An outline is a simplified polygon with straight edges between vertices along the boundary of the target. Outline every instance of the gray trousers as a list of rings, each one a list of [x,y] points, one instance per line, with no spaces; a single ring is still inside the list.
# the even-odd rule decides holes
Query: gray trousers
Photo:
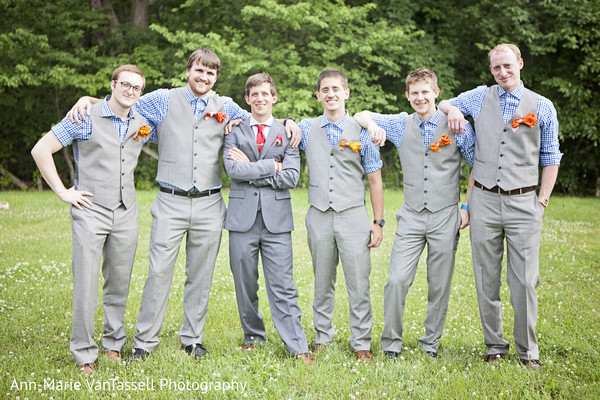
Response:
[[[104,280],[102,301],[104,312],[104,322],[102,344],[104,350],[120,351],[126,342],[124,318],[131,275],[137,246],[138,236],[137,224],[138,208],[137,204],[127,209],[122,206],[112,211],[95,204],[90,208],[78,209],[71,206],[73,252],[72,253],[73,291],[72,333],[70,343],[70,350],[79,365],[93,362],[97,359],[98,347],[94,340],[95,332],[94,320],[98,305],[99,273],[101,261]]]
[[[419,213],[405,204],[397,213],[398,226],[395,237],[390,261],[388,282],[384,289],[384,327],[381,340],[383,350],[397,352],[402,351],[403,314],[407,293],[414,280],[420,256],[427,243],[427,273],[428,291],[427,314],[424,321],[425,335],[418,340],[423,350],[437,352],[439,345],[439,339],[442,335],[446,319],[456,252],[459,235],[460,217],[457,206],[453,205],[436,212],[431,212],[425,209]]]
[[[520,195],[506,196],[473,188],[469,201],[472,250],[474,269],[481,321],[488,354],[507,354],[510,345],[503,337],[500,294],[504,241],[506,237],[507,257],[507,281],[510,291],[510,297],[514,312],[514,325],[513,332],[516,350],[521,359],[539,359],[539,351],[535,332],[538,312],[538,301],[536,291],[539,281],[539,249],[543,216],[543,209],[537,199],[535,191]]]
[[[203,338],[203,330],[206,320],[208,303],[215,263],[219,248],[226,209],[220,192],[206,197],[190,199],[185,197],[159,192],[151,208],[153,219],[149,251],[150,259],[149,270],[143,292],[140,310],[136,326],[138,332],[134,337],[134,346],[150,352],[159,344],[158,336],[162,327],[166,311],[176,262],[181,242],[186,235],[186,264],[185,269],[187,278],[185,283],[183,303],[184,319],[179,335],[181,342],[184,346],[201,343]]]
[[[322,212],[313,207],[309,208],[306,217],[306,225],[308,233],[308,243],[312,258],[315,278],[313,312],[316,333],[315,344],[325,344],[333,341],[335,333],[333,322],[335,299],[335,285],[338,262],[341,258],[349,300],[349,311],[351,336],[350,343],[354,351],[370,350],[372,322],[372,314],[370,300],[370,250],[367,246],[370,240],[370,220],[365,206],[359,206],[341,212],[329,211]]]
[[[260,250],[264,274],[266,289],[274,325],[281,339],[286,345],[289,352],[293,355],[308,352],[307,339],[301,324],[301,311],[298,305],[298,293],[293,281],[293,257],[291,232],[272,234],[265,227],[261,212],[258,211],[256,220],[251,229],[246,232],[229,231],[229,243],[230,263],[235,285],[237,302],[242,328],[244,332],[244,340],[246,344],[265,341],[265,328],[262,315],[259,310],[258,286],[258,255]]]

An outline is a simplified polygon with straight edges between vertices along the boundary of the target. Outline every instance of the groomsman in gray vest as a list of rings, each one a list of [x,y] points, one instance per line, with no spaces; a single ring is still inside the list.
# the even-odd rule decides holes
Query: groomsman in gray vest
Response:
[[[229,245],[230,263],[235,283],[237,303],[244,336],[245,351],[253,350],[256,343],[262,343],[266,340],[265,328],[262,315],[259,310],[258,287],[258,257],[260,251],[262,262],[267,294],[275,327],[290,353],[308,364],[314,363],[308,355],[307,339],[301,324],[301,311],[298,305],[298,294],[293,281],[293,256],[291,232],[294,228],[290,191],[296,186],[299,177],[300,163],[299,150],[291,146],[282,124],[274,120],[271,109],[278,99],[275,83],[266,72],[249,76],[245,86],[245,98],[251,109],[252,117],[233,128],[225,138],[223,157],[225,168],[231,179],[228,210],[225,222],[225,229],[229,230]]]
[[[136,327],[138,332],[134,337],[134,351],[128,361],[142,360],[157,347],[167,307],[174,270],[181,242],[186,237],[186,279],[183,299],[184,317],[183,325],[178,334],[184,350],[197,358],[209,354],[202,343],[213,273],[220,244],[226,208],[220,192],[221,186],[220,150],[223,144],[224,131],[229,122],[236,119],[247,120],[251,114],[240,108],[230,97],[221,97],[210,93],[217,79],[221,65],[219,57],[210,49],[202,48],[193,52],[189,57],[186,72],[187,86],[173,89],[158,89],[141,97],[134,108],[149,120],[153,132],[149,139],[158,143],[159,161],[156,181],[161,186],[151,209],[153,219],[150,242],[150,266],[144,289]],[[74,106],[71,115],[88,106],[92,98],[84,97]],[[299,130],[293,123],[289,123],[285,130]]]
[[[355,120],[375,137],[382,132],[380,144],[387,138],[397,147],[404,178],[404,204],[397,214],[398,225],[390,260],[389,278],[384,290],[384,317],[385,323],[381,338],[382,346],[388,360],[395,361],[402,350],[403,314],[406,296],[415,276],[420,256],[427,244],[427,273],[428,291],[427,314],[424,321],[425,335],[418,339],[423,351],[433,359],[437,358],[439,343],[445,324],[460,227],[465,227],[469,221],[462,221],[457,204],[460,196],[461,153],[469,165],[472,165],[475,137],[469,124],[465,133],[459,135],[449,134],[446,114],[437,109],[435,102],[440,92],[435,73],[423,67],[411,72],[406,79],[406,97],[415,112],[410,115],[404,112],[396,115],[371,114],[368,110],[354,115]]]
[[[138,214],[133,175],[143,143],[137,135],[141,128],[149,133],[146,119],[131,108],[137,101],[145,85],[144,73],[135,65],[122,65],[113,72],[111,79],[111,94],[91,108],[87,123],[76,124],[66,118],[38,141],[32,150],[32,155],[47,183],[60,199],[72,205],[70,212],[72,220],[73,321],[70,348],[81,372],[88,376],[94,372],[94,364],[98,355],[98,347],[94,340],[95,334],[94,319],[98,303],[99,270],[101,262],[104,279],[103,293],[104,325],[102,340],[102,351],[109,360],[119,360],[121,350],[126,340],[124,318],[131,275],[138,241],[137,218]],[[52,155],[72,142],[76,169],[74,186],[67,190],[59,177]]]
[[[319,118],[301,120],[302,138],[299,148],[305,151],[309,174],[309,209],[306,216],[308,243],[312,258],[315,281],[313,311],[316,334],[315,351],[323,349],[334,340],[335,330],[333,324],[336,273],[339,258],[342,264],[349,298],[350,326],[351,334],[350,343],[358,359],[367,362],[372,362],[370,351],[372,316],[370,300],[370,248],[379,246],[382,240],[383,214],[383,189],[381,175],[382,162],[380,158],[379,148],[372,143],[369,133],[354,121],[345,108],[345,100],[349,98],[348,79],[340,70],[326,69],[318,76],[316,97],[323,104],[324,112]],[[364,173],[368,176],[374,221],[370,222],[365,203]]]
[[[504,239],[507,247],[507,278],[514,310],[514,326],[513,331],[516,351],[521,361],[527,368],[541,369],[538,345],[535,331],[538,311],[536,288],[539,283],[539,250],[543,215],[556,180],[562,155],[559,150],[558,133],[559,126],[555,108],[550,100],[525,88],[520,78],[523,60],[517,46],[510,44],[500,44],[489,52],[490,71],[498,84],[490,87],[482,86],[440,103],[440,108],[448,112],[453,130],[461,130],[463,120],[459,114],[470,115],[474,118],[476,135],[475,158],[472,174],[474,188],[467,194],[471,225],[472,253],[481,320],[487,352],[486,361],[491,362],[504,358],[509,349],[509,344],[503,337],[500,293]],[[539,195],[535,192],[538,181],[540,164],[542,168]]]

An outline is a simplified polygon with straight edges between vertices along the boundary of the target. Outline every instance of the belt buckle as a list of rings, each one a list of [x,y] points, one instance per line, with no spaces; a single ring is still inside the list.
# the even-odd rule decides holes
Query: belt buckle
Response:
[[[193,192],[190,191],[189,190],[186,194],[189,199],[195,198],[193,196]]]

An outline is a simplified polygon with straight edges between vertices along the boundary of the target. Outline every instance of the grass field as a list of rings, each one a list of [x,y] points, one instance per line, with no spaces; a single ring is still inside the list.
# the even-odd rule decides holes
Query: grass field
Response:
[[[525,370],[520,364],[513,346],[506,360],[492,366],[483,362],[485,348],[480,325],[467,230],[463,231],[459,246],[447,322],[437,361],[431,361],[419,349],[416,339],[422,335],[427,292],[423,257],[414,283],[408,295],[404,319],[404,349],[399,363],[385,363],[379,342],[383,326],[383,289],[387,279],[388,262],[396,226],[395,213],[402,203],[402,191],[385,191],[385,237],[381,247],[372,251],[371,294],[374,319],[372,349],[376,363],[369,365],[356,362],[348,342],[349,336],[347,297],[341,265],[338,269],[335,324],[337,329],[335,344],[316,356],[317,364],[311,368],[290,357],[272,325],[263,282],[260,290],[261,306],[267,325],[267,342],[252,353],[241,353],[243,337],[237,314],[233,282],[228,262],[226,230],[223,239],[214,276],[204,337],[209,356],[199,362],[181,351],[177,333],[182,323],[182,297],[185,278],[183,251],[178,260],[160,346],[145,362],[129,366],[99,358],[97,374],[87,380],[78,374],[68,346],[71,328],[71,233],[68,207],[49,191],[40,193],[0,192],[0,201],[9,201],[10,210],[0,210],[0,397],[24,399],[50,398],[61,399],[129,398],[166,399],[176,398],[323,399],[435,399],[496,398],[564,399],[600,397],[600,238],[600,199],[553,198],[545,215],[540,261],[538,339],[544,368],[540,371]],[[305,189],[292,192],[296,227],[294,235],[295,282],[299,292],[304,327],[311,345],[315,338],[312,320],[313,275],[304,222],[308,199]],[[140,237],[125,320],[128,336],[124,352],[132,351],[132,338],[148,266],[148,248],[151,220],[149,209],[156,192],[142,191],[138,192]],[[505,338],[512,344],[512,309],[506,284],[502,288]],[[100,307],[96,317],[97,340],[99,344],[103,315]]]

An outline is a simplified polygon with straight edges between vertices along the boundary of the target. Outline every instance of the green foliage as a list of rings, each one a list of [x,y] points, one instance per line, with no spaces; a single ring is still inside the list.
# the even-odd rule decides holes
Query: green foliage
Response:
[[[146,29],[131,25],[131,1],[112,0],[109,10],[92,11],[88,2],[27,0],[6,0],[0,3],[0,53],[0,114],[4,123],[1,135],[0,164],[25,181],[32,181],[36,169],[28,150],[52,125],[58,122],[80,95],[104,96],[108,93],[110,73],[121,63],[135,63],[143,69],[147,78],[147,92],[160,87],[180,86],[186,82],[185,68],[188,55],[198,47],[211,47],[222,59],[222,71],[214,89],[244,106],[243,85],[248,75],[262,71],[269,72],[276,81],[280,98],[275,108],[275,116],[315,117],[323,110],[314,95],[317,74],[325,68],[337,67],[349,76],[351,93],[347,106],[351,114],[364,109],[387,113],[411,110],[403,95],[405,75],[417,67],[428,67],[438,74],[442,100],[479,85],[494,83],[488,68],[487,53],[498,42],[513,42],[521,48],[525,65],[521,75],[525,85],[553,101],[559,116],[561,148],[564,154],[555,191],[591,195],[600,185],[600,159],[598,155],[600,116],[599,82],[600,62],[600,2],[593,0],[556,1],[552,0],[457,0],[453,2],[394,0],[372,2],[361,0],[290,1],[286,0],[213,1],[207,0],[156,0],[149,2],[148,15],[150,27]],[[393,149],[384,149],[384,180],[389,187],[401,184],[401,174]],[[62,178],[68,180],[68,163],[63,160],[59,169]],[[146,160],[140,160],[140,167],[145,168]]]

